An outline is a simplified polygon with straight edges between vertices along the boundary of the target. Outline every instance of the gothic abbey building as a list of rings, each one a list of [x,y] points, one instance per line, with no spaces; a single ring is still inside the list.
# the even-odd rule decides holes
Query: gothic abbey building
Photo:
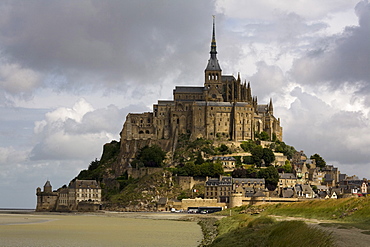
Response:
[[[128,158],[143,145],[158,144],[168,152],[175,148],[178,137],[182,134],[190,134],[190,139],[203,138],[218,141],[229,141],[238,142],[253,139],[255,134],[264,131],[271,137],[275,135],[278,140],[282,140],[282,128],[279,120],[274,116],[272,100],[267,104],[257,104],[257,97],[252,96],[250,83],[242,82],[239,73],[236,79],[233,75],[223,75],[217,57],[215,33],[215,25],[213,22],[213,29],[210,56],[205,70],[204,85],[199,87],[177,86],[173,91],[173,100],[159,100],[157,104],[153,104],[153,112],[147,112],[139,114],[131,113],[127,115],[121,134],[121,145],[122,157]]]

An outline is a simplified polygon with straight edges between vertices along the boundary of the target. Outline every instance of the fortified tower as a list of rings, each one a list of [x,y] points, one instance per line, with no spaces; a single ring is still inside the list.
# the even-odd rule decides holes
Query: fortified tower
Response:
[[[36,211],[51,211],[55,210],[56,204],[58,197],[58,193],[52,191],[52,186],[49,180],[47,180],[44,186],[44,191],[41,191],[41,189],[39,186],[36,190],[37,200]]]

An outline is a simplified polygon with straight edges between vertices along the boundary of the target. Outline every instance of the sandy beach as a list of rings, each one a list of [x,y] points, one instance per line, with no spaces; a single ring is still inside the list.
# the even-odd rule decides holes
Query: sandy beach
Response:
[[[87,214],[30,213],[6,213],[2,212],[0,215],[0,245],[3,246],[196,246],[202,241],[202,235],[200,227],[196,221],[182,220],[184,218],[194,218],[194,216],[185,214],[165,213],[128,213],[106,212]]]

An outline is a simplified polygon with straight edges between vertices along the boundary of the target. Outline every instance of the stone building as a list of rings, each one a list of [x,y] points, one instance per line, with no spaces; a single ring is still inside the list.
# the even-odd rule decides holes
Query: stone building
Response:
[[[216,156],[211,158],[214,163],[219,162],[220,162],[223,168],[224,172],[231,172],[235,169],[236,165],[236,159],[234,157],[230,156]]]
[[[57,192],[52,190],[52,186],[50,182],[51,181],[46,181],[42,192],[40,187],[36,188],[37,202],[36,211],[54,211],[56,207],[56,203],[58,199],[58,194]]]
[[[219,141],[231,141],[235,142],[254,139],[254,133],[267,132],[270,137],[276,136],[278,140],[282,141],[282,128],[279,120],[274,115],[272,99],[266,104],[258,104],[257,97],[253,96],[250,83],[242,80],[239,73],[236,78],[232,75],[223,75],[217,56],[215,30],[215,25],[213,22],[213,29],[210,53],[210,57],[204,73],[204,85],[198,87],[184,86],[176,86],[173,92],[173,100],[159,100],[153,107],[153,112],[138,113],[128,113],[121,134],[121,164],[128,166],[130,160],[140,148],[146,145],[156,144],[160,146],[166,151],[173,151],[181,134],[189,135],[191,139],[201,138]]]
[[[256,193],[261,192],[265,192],[266,188],[265,187],[265,179],[249,178],[234,178],[226,176],[220,176],[220,178],[211,178],[206,181],[205,186],[205,199],[217,199],[217,202],[224,203],[229,203],[231,195],[236,193],[242,195],[242,197],[250,197],[255,196]]]
[[[41,187],[36,189],[37,201],[36,211],[94,211],[99,209],[101,201],[101,188],[99,184],[94,180],[77,180],[71,181],[68,187],[64,186],[55,191],[52,191],[52,187],[49,180],[44,184],[44,191],[41,191]]]
[[[205,186],[205,199],[217,199],[217,202],[227,203],[229,202],[229,198],[231,194],[233,185],[232,182],[232,177],[226,176],[221,176],[218,178],[210,178],[206,181]]]

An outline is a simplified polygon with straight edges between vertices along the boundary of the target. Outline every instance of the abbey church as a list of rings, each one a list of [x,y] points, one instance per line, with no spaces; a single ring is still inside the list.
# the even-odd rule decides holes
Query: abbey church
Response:
[[[126,158],[130,158],[131,154],[144,145],[159,144],[166,152],[174,149],[178,137],[182,134],[188,134],[191,139],[202,138],[217,141],[230,141],[237,142],[254,139],[255,133],[266,132],[272,138],[273,136],[282,141],[282,128],[279,120],[274,116],[272,100],[266,104],[258,104],[257,97],[252,96],[250,83],[242,82],[239,73],[236,79],[233,75],[223,75],[217,56],[215,29],[215,25],[213,21],[213,28],[210,55],[204,76],[204,85],[199,87],[177,86],[173,91],[173,100],[159,100],[153,107],[153,112],[148,112],[137,114],[131,113],[127,115],[121,134],[121,148]]]

